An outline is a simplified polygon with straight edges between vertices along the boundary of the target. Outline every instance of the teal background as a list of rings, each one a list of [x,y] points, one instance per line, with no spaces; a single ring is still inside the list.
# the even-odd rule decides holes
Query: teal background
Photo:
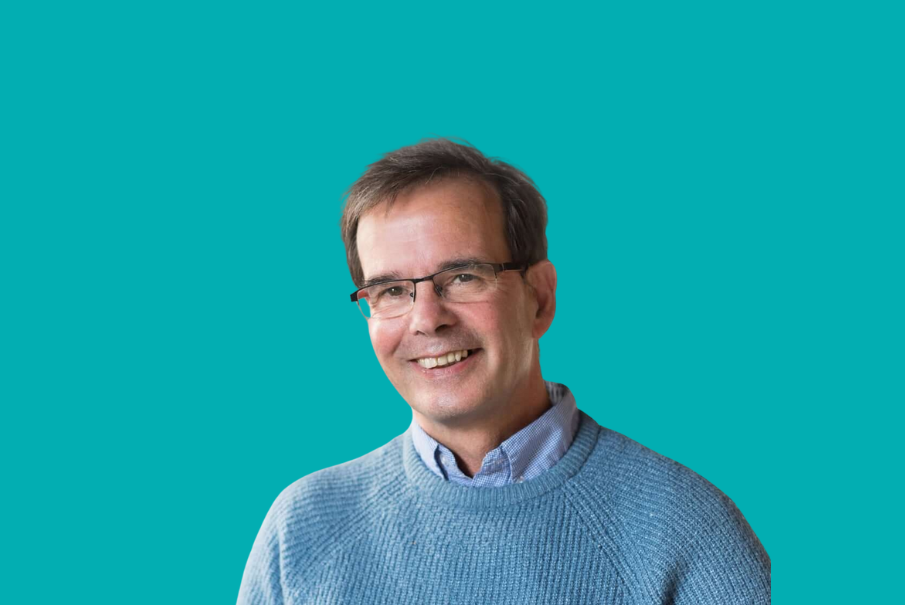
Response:
[[[460,137],[525,169],[548,199],[550,257],[559,270],[558,317],[542,342],[544,377],[568,384],[582,408],[600,422],[699,472],[736,501],[778,567],[777,590],[785,602],[878,602],[896,596],[901,560],[901,441],[903,393],[903,226],[902,13],[881,3],[508,4],[304,5],[300,3],[101,3],[5,5],[0,11],[0,278],[0,373],[4,602],[233,603],[255,533],[279,490],[310,472],[363,455],[406,430],[411,411],[385,378],[370,348],[365,323],[346,297],[352,289],[338,227],[343,191],[380,154],[432,134]]]

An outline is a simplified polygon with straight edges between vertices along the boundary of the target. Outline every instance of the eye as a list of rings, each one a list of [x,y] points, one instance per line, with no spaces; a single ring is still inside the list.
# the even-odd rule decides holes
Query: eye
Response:
[[[476,279],[479,279],[475,275],[467,273],[461,273],[456,275],[453,279],[453,284],[461,284],[468,283]]]
[[[404,286],[398,285],[390,285],[386,287],[380,289],[377,294],[377,298],[395,298],[400,297],[406,295],[406,289]]]

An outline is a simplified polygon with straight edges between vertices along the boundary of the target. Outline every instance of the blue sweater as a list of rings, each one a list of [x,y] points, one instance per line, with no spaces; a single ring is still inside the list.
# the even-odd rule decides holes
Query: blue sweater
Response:
[[[582,603],[765,604],[770,602],[770,559],[738,509],[722,492],[692,471],[595,422],[584,412],[572,446],[554,467],[533,480],[498,488],[474,489],[447,482],[429,471],[414,449],[409,431],[362,458],[306,476],[283,491],[269,510],[246,565],[238,600],[239,604],[447,604],[569,604]]]

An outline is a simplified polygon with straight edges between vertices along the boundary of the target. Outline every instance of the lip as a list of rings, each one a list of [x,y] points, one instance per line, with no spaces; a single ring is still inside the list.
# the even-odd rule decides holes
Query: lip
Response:
[[[474,359],[483,355],[483,349],[479,348],[474,350],[468,357],[450,366],[437,367],[430,369],[422,367],[417,361],[409,361],[408,363],[425,378],[435,380],[453,377],[469,369],[473,364]]]

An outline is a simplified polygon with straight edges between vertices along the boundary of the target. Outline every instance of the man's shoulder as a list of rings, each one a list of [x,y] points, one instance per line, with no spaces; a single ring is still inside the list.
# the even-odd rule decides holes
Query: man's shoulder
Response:
[[[668,485],[680,484],[709,490],[716,489],[709,481],[688,467],[642,444],[627,436],[606,427],[601,427],[597,445],[589,461],[593,466],[604,467],[610,472],[615,472],[621,475],[626,473],[649,482],[654,486],[662,488]]]
[[[297,480],[287,487],[276,500],[289,508],[308,508],[312,506],[328,506],[334,509],[347,507],[368,496],[372,492],[381,490],[390,483],[397,482],[402,471],[401,464],[402,434],[384,445],[358,458],[316,471]]]
[[[601,545],[611,545],[628,567],[637,570],[639,580],[658,598],[668,595],[680,595],[689,602],[769,602],[770,559],[754,532],[734,502],[712,483],[691,469],[615,431],[601,427],[597,445],[573,484],[570,494],[574,508]]]
[[[391,509],[397,507],[402,483],[399,479],[401,464],[401,436],[357,459],[312,473],[292,483],[279,494],[271,506],[258,533],[246,568],[243,589],[246,599],[252,603],[252,594],[302,590],[306,574],[314,573],[318,566],[328,564],[337,553],[348,551],[348,545],[367,535],[375,520]]]
[[[695,471],[672,459],[667,457],[616,431],[601,427],[598,442],[582,472],[584,479],[581,490],[588,496],[598,498],[610,514],[633,526],[653,527],[662,525],[676,531],[688,530],[694,532],[702,526],[744,523],[744,517],[731,499],[712,483]]]
[[[363,509],[376,510],[375,503],[385,502],[390,492],[395,492],[401,483],[402,466],[401,461],[402,436],[400,435],[381,447],[353,460],[317,471],[298,479],[283,490],[272,505],[271,513],[277,525],[298,524],[332,524],[344,522],[356,516]]]

